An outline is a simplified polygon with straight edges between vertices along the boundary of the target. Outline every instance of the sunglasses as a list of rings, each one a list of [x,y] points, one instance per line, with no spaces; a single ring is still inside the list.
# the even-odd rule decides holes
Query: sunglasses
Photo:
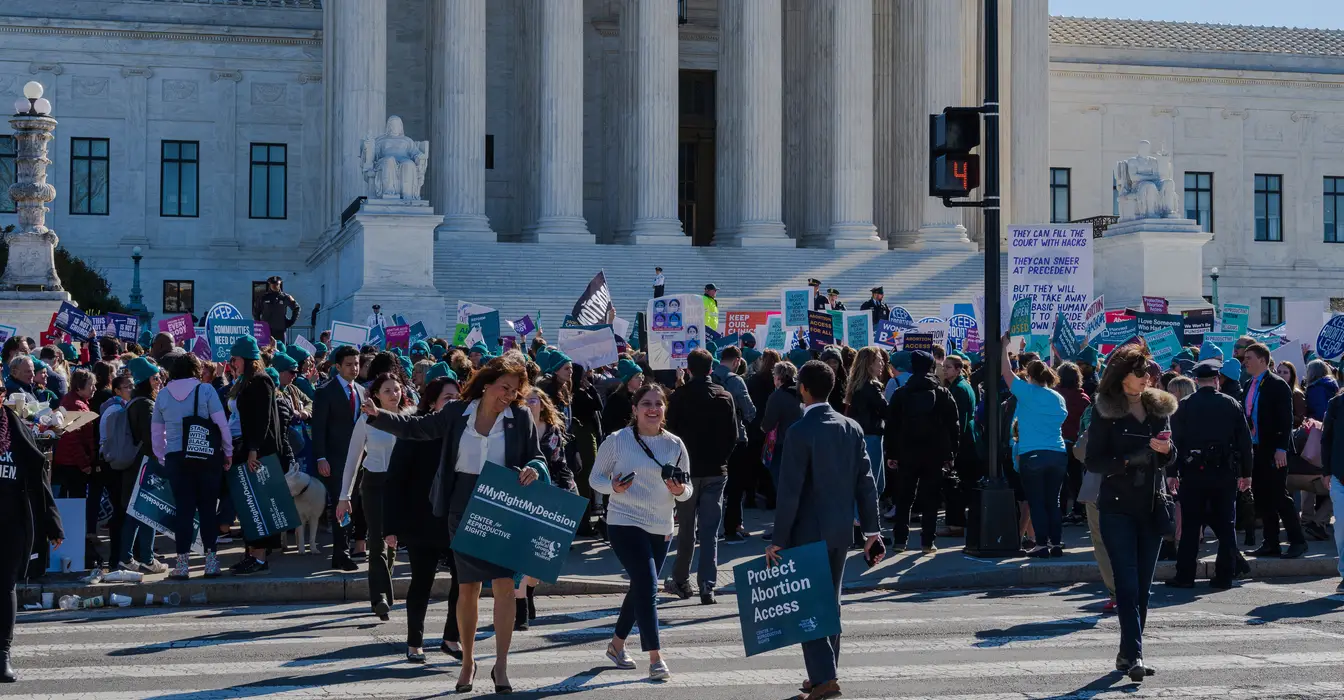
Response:
[[[526,405],[531,406],[537,406],[541,404],[540,398],[534,397],[530,397],[525,400]]]

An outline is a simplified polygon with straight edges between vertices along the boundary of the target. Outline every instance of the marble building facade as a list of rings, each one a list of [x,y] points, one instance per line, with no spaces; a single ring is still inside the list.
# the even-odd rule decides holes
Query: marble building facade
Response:
[[[60,123],[52,147],[52,181],[60,192],[48,220],[70,250],[103,270],[121,295],[130,286],[130,247],[145,248],[142,283],[151,312],[167,313],[166,282],[190,282],[197,307],[222,298],[245,301],[252,282],[280,273],[305,304],[338,302],[340,267],[322,257],[347,208],[366,189],[358,167],[360,143],[398,114],[409,136],[430,141],[431,157],[424,193],[439,216],[438,246],[460,241],[553,242],[577,246],[653,245],[739,247],[746,262],[758,247],[975,251],[981,237],[977,218],[926,197],[927,113],[948,104],[977,104],[982,85],[979,0],[688,0],[679,19],[677,2],[646,0],[69,0],[46,6],[0,0],[0,96],[12,100],[30,78],[44,82]],[[1324,241],[1324,178],[1344,175],[1341,33],[1262,30],[1235,40],[1197,24],[1176,32],[1159,23],[1049,18],[1047,0],[1003,0],[1001,11],[1005,222],[1032,223],[1112,214],[1110,169],[1144,137],[1172,154],[1179,183],[1187,171],[1210,174],[1214,240],[1205,249],[1205,266],[1221,266],[1223,299],[1258,304],[1261,297],[1327,298],[1344,262],[1344,250]],[[1278,174],[1281,241],[1255,241],[1256,174]],[[91,187],[84,140],[106,139],[104,204],[71,196]],[[196,143],[196,192],[184,192],[182,159],[166,142]]]

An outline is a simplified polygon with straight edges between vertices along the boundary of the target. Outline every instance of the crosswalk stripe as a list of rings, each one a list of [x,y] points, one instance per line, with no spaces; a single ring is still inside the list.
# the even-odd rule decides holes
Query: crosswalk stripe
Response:
[[[71,666],[23,670],[25,681],[67,681],[116,678],[154,679],[175,677],[240,676],[310,671],[325,673],[371,672],[395,667],[405,669],[401,659],[386,657],[371,661],[363,659],[307,659],[202,663]],[[1041,659],[852,667],[841,667],[840,681],[858,683],[882,681],[1033,676],[1039,678],[1093,674],[1111,669],[1112,658],[1087,658],[1062,664],[1056,659]],[[1238,670],[1332,666],[1344,663],[1344,652],[1298,652],[1278,654],[1219,654],[1160,656],[1163,673],[1224,670],[1233,664]],[[719,686],[771,685],[801,680],[801,654],[796,651],[798,662],[779,668],[676,672],[667,686],[687,688]],[[546,678],[513,678],[515,689],[559,693],[599,689],[615,691],[633,689],[640,675],[610,669]],[[669,649],[669,662],[675,670],[678,659]],[[447,668],[447,664],[433,664],[430,669]]]
[[[962,651],[1016,649],[1101,648],[1114,647],[1118,641],[1114,630],[1079,630],[1065,635],[960,635],[948,637],[887,640],[845,640],[845,653],[864,654],[940,651]],[[19,645],[12,651],[17,658],[35,658],[55,655],[125,650],[134,653],[216,647],[241,648],[297,645],[304,646],[353,646],[383,640],[391,646],[402,644],[404,637],[379,635],[288,636],[251,639],[194,639],[151,642],[142,644],[109,642]],[[1325,637],[1344,639],[1344,634],[1294,627],[1260,627],[1245,628],[1173,630],[1151,629],[1144,636],[1145,645],[1196,645],[1231,641],[1244,642],[1298,640]],[[546,649],[544,654],[530,655],[525,645],[536,637],[516,635],[510,665],[526,665],[560,663],[580,663],[602,658],[602,649],[594,645],[587,650]],[[743,657],[743,647],[738,645],[729,645],[677,647],[673,653],[678,659],[697,660],[737,659]],[[796,653],[797,649],[781,649],[762,656],[780,656]],[[441,640],[425,638],[426,648],[436,648]]]

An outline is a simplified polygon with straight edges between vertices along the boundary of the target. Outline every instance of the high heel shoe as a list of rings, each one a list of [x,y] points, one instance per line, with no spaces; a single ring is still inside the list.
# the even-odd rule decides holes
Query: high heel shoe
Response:
[[[466,684],[460,683],[455,684],[455,693],[468,693],[472,692],[474,683],[474,677],[477,670],[477,665],[473,660],[471,663],[471,673],[469,677],[469,681]]]
[[[504,685],[499,684],[496,680],[495,668],[493,668],[490,674],[491,679],[494,684],[495,692],[497,694],[511,694],[513,691],[511,685],[504,684]]]

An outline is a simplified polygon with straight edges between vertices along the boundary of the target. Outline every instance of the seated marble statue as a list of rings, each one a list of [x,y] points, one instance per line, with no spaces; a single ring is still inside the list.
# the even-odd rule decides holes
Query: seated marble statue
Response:
[[[1183,216],[1180,201],[1180,196],[1172,176],[1172,165],[1168,156],[1152,156],[1150,141],[1140,141],[1137,155],[1116,163],[1115,179],[1119,203],[1119,221],[1150,218],[1179,218]]]
[[[370,199],[384,199],[420,200],[427,168],[429,141],[415,141],[405,135],[402,119],[397,116],[390,116],[387,120],[385,133],[379,137],[366,139],[361,146],[361,170],[368,185]]]

